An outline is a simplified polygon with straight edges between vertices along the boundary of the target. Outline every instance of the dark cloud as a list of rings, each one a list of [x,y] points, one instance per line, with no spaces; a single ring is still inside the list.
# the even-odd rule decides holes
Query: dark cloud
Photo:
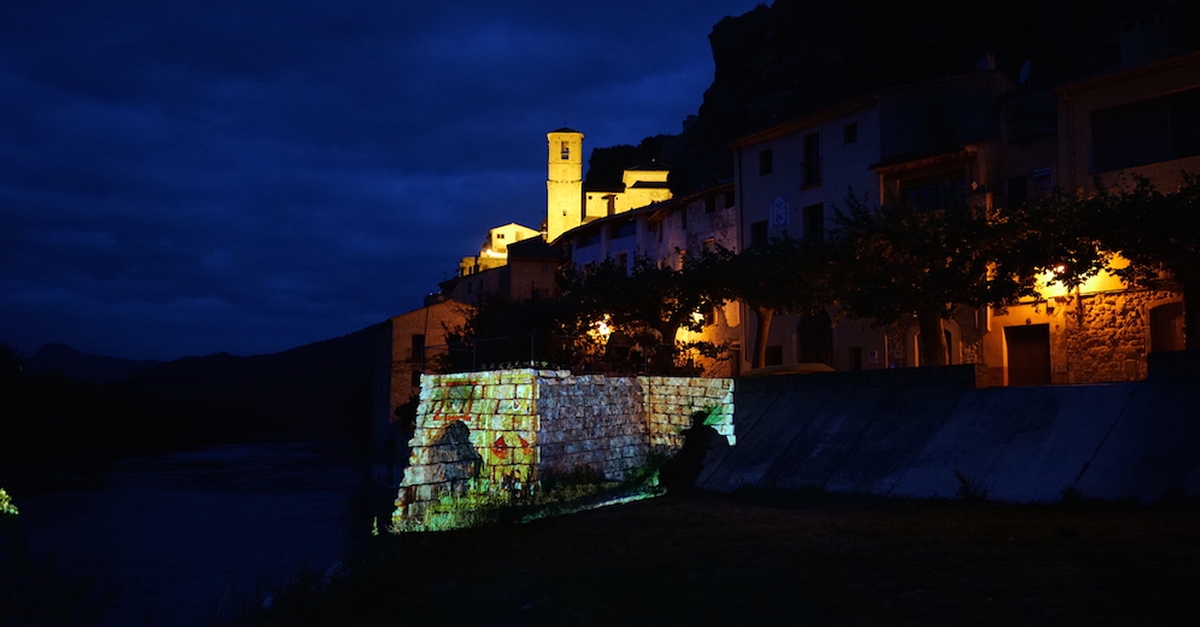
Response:
[[[514,221],[537,227],[544,211],[545,131],[567,124],[586,132],[588,147],[636,142],[646,135],[676,132],[682,119],[696,110],[713,72],[706,34],[721,17],[753,9],[753,0],[640,3],[482,2],[430,3],[119,0],[109,1],[11,1],[0,8],[0,339],[28,353],[44,342],[65,342],[89,352],[161,359],[224,350],[240,354],[271,352],[356,330],[420,305],[421,298],[454,272],[459,258],[477,250],[488,227]]]

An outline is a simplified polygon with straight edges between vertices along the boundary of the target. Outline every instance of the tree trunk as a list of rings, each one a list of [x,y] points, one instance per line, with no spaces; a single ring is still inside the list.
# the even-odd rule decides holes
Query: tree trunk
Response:
[[[662,344],[657,359],[656,369],[663,375],[671,375],[674,367],[677,349],[676,340],[681,324],[672,320],[664,323],[656,328],[662,335]]]
[[[1200,350],[1200,280],[1187,281],[1182,285],[1183,291],[1185,350]]]
[[[753,309],[757,323],[755,342],[751,367],[758,368],[765,366],[765,354],[771,322],[773,317],[773,310],[768,308],[755,306]]]
[[[917,314],[920,332],[919,343],[919,366],[946,365],[946,359],[947,351],[941,317],[934,310],[919,310]]]

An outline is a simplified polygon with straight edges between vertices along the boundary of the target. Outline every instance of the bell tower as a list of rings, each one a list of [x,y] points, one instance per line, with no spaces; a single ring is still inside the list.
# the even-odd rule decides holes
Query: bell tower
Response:
[[[548,164],[546,237],[547,241],[554,241],[558,236],[582,223],[583,199],[582,172],[583,174],[582,153],[583,134],[570,128],[561,128],[547,134],[548,142]]]

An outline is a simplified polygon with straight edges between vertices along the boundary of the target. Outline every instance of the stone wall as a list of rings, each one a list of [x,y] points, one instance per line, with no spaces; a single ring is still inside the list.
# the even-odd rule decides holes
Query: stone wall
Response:
[[[543,480],[554,479],[557,486],[569,478],[617,483],[628,479],[645,469],[653,459],[671,455],[682,446],[682,431],[690,425],[693,413],[705,412],[706,421],[733,444],[733,380],[671,377],[607,377],[600,375],[576,376],[567,371],[523,369],[515,370],[423,376],[416,428],[411,442],[412,454],[400,485],[392,526],[397,531],[441,529],[468,526],[488,520],[507,507],[538,505],[558,497],[543,489]]]
[[[1177,295],[1164,291],[1130,291],[1084,295],[1081,302],[1075,301],[1064,316],[1069,319],[1062,332],[1062,338],[1070,371],[1070,383],[1108,382],[1141,380],[1146,378],[1150,336],[1149,325],[1149,309],[1152,303],[1168,300]]]

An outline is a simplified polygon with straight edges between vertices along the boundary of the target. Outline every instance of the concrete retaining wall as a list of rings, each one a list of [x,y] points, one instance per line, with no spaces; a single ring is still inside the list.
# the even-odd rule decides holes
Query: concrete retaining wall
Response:
[[[1173,493],[1200,495],[1200,355],[1193,352],[1151,354],[1149,378],[1140,382],[1093,385],[974,389],[979,370],[973,365],[854,373],[835,373],[739,380],[735,397],[737,446],[706,468],[699,481],[702,488],[727,492],[745,486],[767,489],[815,489],[906,497],[955,497],[969,490],[995,500],[1019,502],[1056,502],[1069,490],[1086,497],[1148,501]]]

